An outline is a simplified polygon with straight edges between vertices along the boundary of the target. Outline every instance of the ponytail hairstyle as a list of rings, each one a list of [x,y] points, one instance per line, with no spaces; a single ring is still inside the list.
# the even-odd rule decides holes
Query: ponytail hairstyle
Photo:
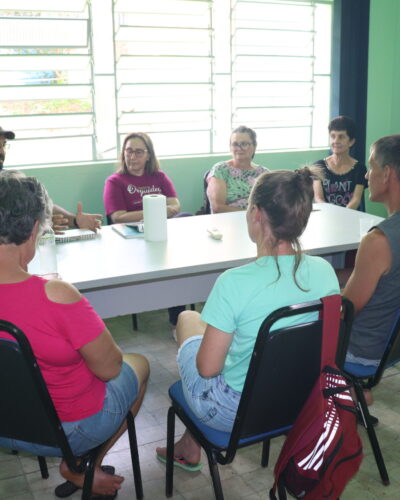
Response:
[[[293,271],[293,277],[297,286],[303,290],[295,277],[302,258],[302,251],[299,239],[307,225],[312,208],[314,194],[313,189],[313,180],[322,180],[321,167],[313,166],[305,166],[294,171],[282,170],[264,172],[257,180],[250,196],[249,204],[256,206],[266,214],[272,235],[272,249],[276,248],[281,240],[290,242],[295,252],[295,261]],[[279,279],[281,275],[277,255],[275,255]]]

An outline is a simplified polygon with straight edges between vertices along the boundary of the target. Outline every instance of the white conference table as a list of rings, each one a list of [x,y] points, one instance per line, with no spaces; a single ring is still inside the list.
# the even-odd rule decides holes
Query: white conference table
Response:
[[[99,236],[92,240],[71,242],[57,245],[58,271],[62,279],[74,284],[88,299],[101,317],[105,318],[203,301],[206,299],[218,275],[225,270],[250,262],[256,255],[256,246],[248,237],[245,212],[230,213],[171,219],[168,220],[168,239],[164,242],[148,242],[142,238],[125,239],[108,226],[102,228]],[[307,227],[301,238],[302,247],[308,253],[314,255],[324,255],[356,249],[360,241],[360,218],[368,219],[375,225],[383,218],[328,204],[315,204]],[[223,235],[222,240],[215,240],[208,237],[207,228],[217,227]],[[31,273],[37,271],[38,263],[36,258],[30,266]]]

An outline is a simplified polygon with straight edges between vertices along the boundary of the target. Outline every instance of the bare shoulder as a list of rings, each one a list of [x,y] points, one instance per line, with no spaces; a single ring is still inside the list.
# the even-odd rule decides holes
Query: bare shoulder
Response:
[[[78,302],[81,298],[80,292],[72,285],[66,282],[57,279],[53,279],[48,281],[45,286],[45,291],[47,296],[50,301],[63,304],[70,304]]]
[[[390,268],[391,262],[391,251],[389,243],[384,233],[377,228],[375,228],[364,236],[360,244],[359,250],[357,254],[356,265],[358,260],[360,265],[364,264],[377,266],[381,267],[382,274],[386,272]]]
[[[361,242],[360,247],[371,251],[387,249],[390,250],[390,247],[387,239],[384,233],[378,228],[374,228],[374,229],[365,235]]]

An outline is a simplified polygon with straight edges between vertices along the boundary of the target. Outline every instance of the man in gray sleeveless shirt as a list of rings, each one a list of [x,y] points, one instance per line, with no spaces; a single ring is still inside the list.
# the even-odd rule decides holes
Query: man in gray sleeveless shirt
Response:
[[[369,180],[370,200],[383,203],[388,213],[389,217],[368,232],[361,242],[357,254],[354,269],[342,293],[353,302],[356,314],[352,329],[347,357],[348,361],[369,365],[377,365],[384,351],[396,314],[400,307],[400,134],[381,138],[372,145],[369,161],[369,170],[366,176]]]

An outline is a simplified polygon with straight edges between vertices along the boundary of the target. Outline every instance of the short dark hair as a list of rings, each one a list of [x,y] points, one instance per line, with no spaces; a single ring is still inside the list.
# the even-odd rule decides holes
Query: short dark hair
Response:
[[[52,203],[48,196],[47,192],[43,185],[34,177],[27,177],[21,172],[10,170],[0,172],[0,244],[11,244],[20,245],[29,239],[33,230],[34,224],[39,221],[39,235],[45,227],[50,225],[51,214],[52,210]]]
[[[149,135],[143,132],[134,132],[136,133],[131,133],[126,136],[123,143],[120,159],[120,165],[116,173],[125,174],[129,173],[125,161],[124,153],[127,142],[131,139],[136,138],[141,139],[144,143],[146,148],[149,155],[149,158],[146,163],[145,168],[145,173],[149,174],[153,174],[160,169],[159,161],[156,156],[153,144]]]
[[[293,171],[285,170],[268,171],[259,176],[250,194],[249,205],[255,205],[266,214],[274,240],[273,247],[278,245],[279,241],[289,241],[295,250],[295,264],[293,272],[294,279],[297,285],[296,275],[302,256],[301,246],[299,239],[307,225],[312,208],[314,194],[313,187],[313,179],[322,179],[320,167],[315,166],[305,167]],[[279,277],[280,272],[278,264]]]
[[[349,117],[341,115],[331,120],[328,126],[328,131],[330,132],[333,130],[338,131],[345,130],[350,139],[356,139],[356,127],[355,123],[353,119]]]
[[[372,144],[371,148],[371,152],[373,152],[375,160],[380,167],[382,168],[387,165],[391,166],[395,170],[397,177],[400,181],[400,134],[395,134],[393,135],[385,136],[379,139]]]

